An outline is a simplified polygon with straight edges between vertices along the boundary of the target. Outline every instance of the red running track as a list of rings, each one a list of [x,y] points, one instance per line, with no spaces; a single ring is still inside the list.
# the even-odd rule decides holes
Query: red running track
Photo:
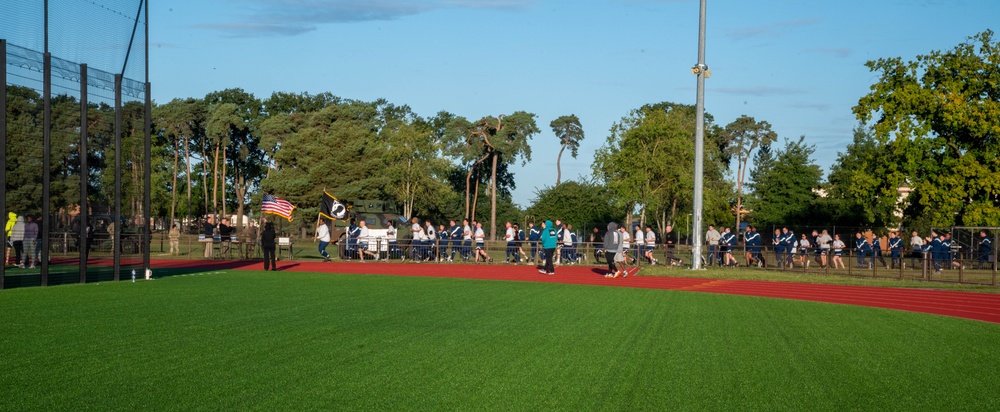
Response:
[[[280,271],[387,275],[539,282],[657,289],[715,293],[789,299],[884,308],[948,316],[1000,323],[1000,294],[996,294],[934,290],[780,282],[630,275],[626,278],[608,279],[603,277],[604,269],[584,266],[559,267],[553,276],[540,274],[534,266],[488,265],[475,266],[467,265],[358,262],[283,261],[279,263]],[[218,270],[226,269],[245,270],[263,270],[261,262],[185,260],[154,260],[151,264],[154,269],[159,268]]]

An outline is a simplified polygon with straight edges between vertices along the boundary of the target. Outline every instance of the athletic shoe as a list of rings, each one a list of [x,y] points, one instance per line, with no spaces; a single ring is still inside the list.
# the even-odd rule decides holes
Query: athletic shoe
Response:
[[[614,278],[618,278],[621,274],[622,270],[620,269],[614,273],[613,279]]]
[[[554,275],[554,272],[547,272],[547,275]]]
[[[628,270],[624,270],[622,276],[622,278],[626,278],[627,277],[629,273],[628,274]]]
[[[541,274],[545,274],[548,273],[544,270],[539,270],[537,271]]]

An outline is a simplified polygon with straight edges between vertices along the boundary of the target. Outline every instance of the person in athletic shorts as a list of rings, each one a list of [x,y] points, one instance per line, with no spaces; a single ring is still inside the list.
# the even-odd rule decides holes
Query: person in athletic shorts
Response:
[[[395,256],[399,257],[405,262],[405,255],[398,246],[397,238],[397,230],[394,221],[390,220],[387,223],[387,232],[386,236],[387,244],[387,254],[386,258],[387,260]]]
[[[837,268],[844,269],[845,267],[842,259],[843,253],[843,249],[847,246],[840,238],[839,234],[835,234],[831,246],[833,255],[831,263],[835,270]]]
[[[654,258],[654,253],[656,246],[656,235],[654,231],[653,233],[652,227],[647,225],[644,238],[645,245],[644,252],[644,256],[647,258],[651,265],[656,265],[658,262],[658,260]]]
[[[817,237],[817,241],[820,252],[821,264],[821,268],[826,268],[829,264],[829,257],[831,246],[833,240],[829,234],[827,230],[823,230],[819,236]]]
[[[429,219],[426,222],[425,232],[427,246],[426,251],[425,260],[432,262],[436,260],[437,252],[437,233],[434,227]]]
[[[379,255],[375,252],[371,250],[371,236],[365,220],[363,218],[359,223],[358,249],[359,259],[363,264],[365,261],[365,255],[372,256],[376,262],[379,260]]]
[[[621,245],[617,257],[619,260],[628,266],[630,257],[628,253],[631,247],[631,236],[629,233],[627,228],[623,225],[623,226],[618,228],[619,233],[620,231]]]
[[[412,218],[411,233],[412,237],[411,254],[411,258],[416,262],[420,262],[423,258],[425,254],[426,243],[426,239],[423,228],[419,223],[418,218],[414,217]]]
[[[451,252],[447,259],[448,262],[453,262],[456,253],[457,251],[461,257],[462,239],[463,230],[461,226],[457,224],[454,220],[450,220],[449,222],[451,226],[448,231],[448,235],[450,239],[451,248]]]
[[[485,233],[482,227],[482,222],[475,222],[476,226],[475,237],[476,246],[475,253],[475,263],[479,263],[479,257],[481,256],[484,262],[492,262],[492,258],[489,257],[486,251],[485,242]]]
[[[722,238],[720,240],[720,245],[725,256],[725,261],[723,265],[735,267],[739,265],[732,252],[734,247],[737,243],[737,236],[731,232],[730,228],[727,227],[722,234]]]

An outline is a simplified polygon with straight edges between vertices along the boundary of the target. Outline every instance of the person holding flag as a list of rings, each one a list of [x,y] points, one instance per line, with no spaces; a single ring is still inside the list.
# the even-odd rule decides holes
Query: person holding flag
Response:
[[[329,262],[330,258],[326,250],[331,240],[330,230],[326,222],[322,218],[318,220],[317,230],[315,240],[319,240],[318,251],[323,258],[323,262]]]

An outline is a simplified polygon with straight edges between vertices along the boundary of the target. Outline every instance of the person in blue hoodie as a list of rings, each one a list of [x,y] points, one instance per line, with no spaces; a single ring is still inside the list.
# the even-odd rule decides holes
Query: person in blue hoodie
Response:
[[[942,263],[944,247],[938,234],[932,230],[931,235],[932,238],[929,245],[928,250],[929,251],[935,273],[940,273],[942,268]]]
[[[542,228],[541,237],[541,241],[544,252],[544,268],[538,271],[544,274],[553,275],[554,271],[553,260],[558,239],[558,234],[557,229],[551,220],[546,220]]]

